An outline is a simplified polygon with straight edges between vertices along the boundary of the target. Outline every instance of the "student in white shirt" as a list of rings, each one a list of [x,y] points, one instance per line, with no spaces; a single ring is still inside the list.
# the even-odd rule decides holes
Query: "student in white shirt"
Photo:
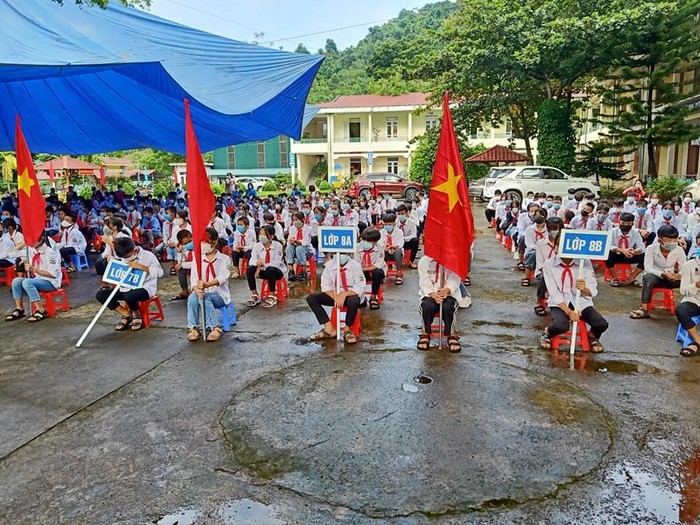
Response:
[[[447,342],[449,352],[458,353],[462,350],[458,335],[453,334],[453,326],[461,295],[460,286],[461,282],[459,276],[450,270],[442,266],[435,260],[425,255],[418,263],[420,305],[419,310],[422,320],[423,330],[419,337],[417,349],[424,351],[429,350],[430,341],[434,316],[439,313],[442,304],[442,321]]]
[[[662,225],[657,232],[657,242],[647,247],[645,255],[643,286],[640,308],[630,313],[631,319],[641,319],[650,317],[648,308],[653,288],[660,288],[675,289],[680,287],[681,269],[685,263],[685,251],[678,244],[678,231],[674,226]]]
[[[681,271],[681,278],[680,291],[682,298],[681,302],[676,306],[676,316],[682,326],[692,338],[692,342],[682,348],[680,354],[685,357],[692,357],[700,354],[700,335],[693,317],[700,316],[700,247],[694,250],[693,257],[686,262]],[[700,244],[700,234],[695,238],[696,244]]]
[[[255,235],[255,231],[250,225],[250,219],[246,216],[241,216],[236,219],[237,225],[233,235],[232,257],[233,265],[232,278],[237,279],[241,273],[241,262],[245,259],[249,260],[252,252],[252,248],[256,241]]]
[[[383,223],[383,227],[380,231],[381,238],[379,242],[383,247],[385,251],[385,260],[394,261],[397,269],[396,285],[402,285],[404,276],[403,267],[403,247],[405,243],[402,230],[396,228],[396,216],[392,213],[387,213],[382,216]]]
[[[486,207],[485,214],[486,219],[488,224],[488,228],[492,228],[492,222],[496,215],[496,208],[498,204],[501,199],[502,190],[495,190],[494,195],[489,201]]]
[[[599,231],[608,231],[612,230],[613,226],[612,222],[609,218],[609,207],[604,204],[600,204],[597,208],[595,217],[588,220],[586,227],[588,230]]]
[[[404,238],[404,243],[403,248],[409,252],[410,263],[410,267],[414,269],[417,268],[415,261],[419,247],[418,231],[416,222],[408,216],[409,210],[408,206],[405,204],[401,204],[397,206],[397,223],[399,228],[403,234]]]
[[[60,253],[63,262],[67,264],[67,272],[70,273],[77,271],[72,262],[71,256],[78,254],[83,255],[87,246],[86,240],[75,221],[75,215],[71,212],[65,215],[61,225],[60,239],[56,246]]]
[[[259,241],[253,246],[250,263],[246,275],[248,284],[252,295],[247,304],[251,307],[257,306],[260,302],[256,282],[257,278],[267,280],[270,293],[262,302],[263,308],[271,308],[277,304],[276,289],[276,283],[284,278],[285,263],[283,257],[283,247],[275,238],[275,226],[268,224],[260,227]]]
[[[634,195],[628,195],[625,200],[623,204],[623,212],[629,213],[633,213],[636,211],[637,203]]]
[[[581,230],[586,229],[590,216],[593,212],[595,205],[591,202],[587,202],[582,204],[578,215],[573,218],[570,223],[570,228],[576,230]]]
[[[608,258],[606,262],[606,266],[612,275],[610,283],[612,287],[617,287],[634,283],[638,275],[644,270],[645,246],[642,238],[639,232],[634,226],[634,215],[630,213],[625,212],[620,215],[620,225],[612,230],[611,239],[611,249]],[[635,265],[634,269],[627,281],[622,281],[619,276],[619,272],[615,266],[619,264],[626,264]]]
[[[314,252],[311,243],[311,226],[304,225],[304,216],[302,212],[296,212],[293,217],[294,221],[290,227],[286,250],[286,260],[289,270],[289,281],[305,281],[308,277],[305,267],[309,258],[314,256]],[[294,266],[295,260],[302,269],[298,276],[294,271]]]
[[[12,293],[15,304],[15,310],[5,317],[6,321],[15,321],[25,316],[23,296],[27,295],[30,305],[31,316],[26,321],[31,322],[37,322],[47,318],[47,313],[43,308],[40,293],[54,291],[60,288],[62,277],[60,255],[48,245],[46,233],[43,231],[35,246],[28,249],[28,259],[24,263],[25,270],[29,273],[29,277],[22,278],[18,277],[12,281]]]
[[[189,296],[187,302],[187,321],[189,332],[188,341],[196,341],[200,339],[201,314],[200,303],[204,303],[204,314],[207,342],[215,342],[221,338],[223,331],[218,323],[216,309],[231,304],[231,297],[229,287],[229,258],[217,250],[219,238],[217,232],[212,228],[206,228],[204,240],[201,244],[202,257],[201,266],[201,276],[196,264],[192,264],[190,288],[192,292]]]
[[[539,209],[534,212],[534,224],[526,229],[524,237],[525,247],[525,254],[524,259],[526,270],[525,276],[521,282],[521,286],[529,287],[534,276],[536,267],[536,245],[541,241],[547,238],[547,230],[546,223],[547,212],[543,209]]]
[[[177,251],[178,259],[175,268],[177,272],[178,281],[182,291],[177,295],[172,297],[172,301],[184,300],[188,299],[190,292],[190,288],[188,280],[191,272],[193,252],[194,247],[192,240],[192,234],[187,230],[181,230],[177,235],[178,246]]]
[[[546,308],[542,305],[546,295],[546,288],[542,271],[545,262],[557,255],[560,235],[564,227],[564,223],[562,219],[557,217],[551,217],[546,220],[547,237],[537,242],[535,248],[535,255],[536,263],[534,272],[537,285],[537,304],[534,309],[536,315],[542,316],[546,316]]]
[[[361,240],[354,258],[360,263],[366,279],[371,281],[371,295],[369,301],[369,309],[376,310],[380,308],[378,297],[379,291],[383,283],[386,273],[387,266],[384,258],[385,254],[384,247],[380,244],[381,234],[376,228],[371,227],[364,230],[361,235]]]
[[[277,240],[279,243],[284,244],[285,240],[284,234],[284,230],[283,226],[279,222],[275,220],[275,216],[271,213],[268,212],[263,215],[264,222],[262,226],[268,225],[272,226],[275,232],[273,239]]]
[[[121,287],[108,305],[109,309],[117,312],[122,316],[115,328],[116,331],[126,331],[130,326],[132,331],[140,330],[144,325],[139,310],[139,303],[154,297],[157,291],[157,279],[163,275],[162,267],[154,254],[135,245],[133,239],[129,237],[117,237],[114,241],[114,250],[115,258],[121,262],[126,263],[129,267],[146,272],[146,278],[142,287],[135,289]],[[102,288],[96,293],[96,300],[103,305],[109,298],[112,292],[111,288]]]
[[[347,308],[345,320],[344,341],[348,344],[355,344],[357,339],[352,330],[364,292],[366,284],[365,276],[359,263],[346,254],[341,254],[337,262],[334,257],[326,262],[321,278],[321,291],[313,293],[307,297],[307,302],[314,314],[322,329],[311,337],[312,341],[333,338],[337,336],[337,327],[331,323],[324,306],[337,307],[343,307]],[[340,266],[340,282],[336,282],[338,262]]]

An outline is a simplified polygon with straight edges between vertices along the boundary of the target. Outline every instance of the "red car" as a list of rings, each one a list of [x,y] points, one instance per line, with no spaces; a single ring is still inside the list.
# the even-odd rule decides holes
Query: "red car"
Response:
[[[368,199],[373,195],[384,194],[398,195],[410,199],[414,197],[420,192],[425,190],[424,186],[420,183],[404,179],[400,176],[384,172],[370,173],[362,175],[354,181],[350,191],[356,198],[362,196]]]

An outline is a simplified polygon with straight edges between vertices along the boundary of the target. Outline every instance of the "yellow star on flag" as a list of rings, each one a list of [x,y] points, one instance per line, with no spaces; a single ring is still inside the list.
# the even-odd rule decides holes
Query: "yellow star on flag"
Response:
[[[31,189],[35,184],[34,180],[29,176],[27,167],[25,169],[20,176],[19,174],[18,181],[18,189],[24,191],[27,196],[31,196]]]
[[[451,212],[458,202],[462,205],[458,190],[458,184],[463,175],[459,175],[455,176],[455,172],[452,164],[448,163],[448,177],[446,181],[439,185],[434,187],[433,190],[447,194],[449,199],[449,212]]]

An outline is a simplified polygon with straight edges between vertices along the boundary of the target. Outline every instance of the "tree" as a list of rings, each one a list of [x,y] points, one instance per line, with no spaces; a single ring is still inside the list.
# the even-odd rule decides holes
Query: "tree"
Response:
[[[2,175],[2,179],[7,185],[8,190],[9,192],[10,185],[13,181],[15,172],[17,168],[17,163],[16,158],[14,153],[10,152],[0,152],[0,172]]]
[[[327,39],[325,45],[325,51],[327,55],[333,54],[337,54],[338,53],[338,49],[336,44],[334,40],[332,39]]]
[[[159,175],[170,175],[173,170],[172,163],[180,163],[185,162],[185,156],[174,154],[158,150],[148,149],[144,150],[139,150],[129,155],[141,169],[155,170]]]
[[[700,0],[686,0],[668,3],[665,16],[655,18],[639,30],[630,52],[600,86],[598,90],[604,105],[616,109],[611,113],[602,115],[598,122],[608,128],[604,135],[619,156],[644,149],[646,158],[639,173],[654,178],[658,175],[656,152],[657,147],[685,143],[700,136],[700,126],[689,122],[688,118],[694,109],[684,101],[699,93],[697,86],[687,93],[685,87],[697,80],[696,76],[700,70],[700,36],[697,30],[697,17],[700,13]],[[692,80],[690,73],[695,70]]]
[[[538,164],[556,167],[570,173],[576,159],[575,150],[575,143],[576,139],[571,120],[570,110],[563,101],[547,99],[540,106],[538,116],[539,139],[538,146]]]
[[[295,48],[295,53],[306,54],[310,54],[310,53],[303,43],[299,43],[296,49]]]
[[[628,172],[624,167],[626,162],[620,161],[614,161],[604,160],[615,157],[615,153],[606,142],[598,141],[583,146],[580,153],[580,158],[576,161],[572,174],[579,177],[588,177],[594,174],[599,184],[601,179],[618,180],[625,176]]]
[[[122,4],[127,6],[134,7],[150,8],[152,4],[152,0],[117,0]],[[106,8],[109,3],[109,0],[73,0],[77,5],[96,6],[102,8]],[[64,0],[51,0],[57,3],[62,5]]]

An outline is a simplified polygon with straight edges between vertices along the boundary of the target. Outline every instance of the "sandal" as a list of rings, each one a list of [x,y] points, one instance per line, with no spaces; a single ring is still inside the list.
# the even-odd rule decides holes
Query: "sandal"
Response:
[[[34,312],[31,316],[27,318],[27,321],[31,323],[39,322],[39,321],[43,320],[48,317],[48,315],[46,311],[42,310],[37,310],[39,311]]]
[[[529,278],[523,278],[521,282],[521,286],[526,287],[532,286]]]
[[[130,326],[131,322],[131,317],[123,316],[122,317],[119,322],[115,327],[115,331],[124,331]]]
[[[137,331],[142,329],[143,327],[143,321],[141,316],[140,315],[136,315],[132,317],[131,330],[133,331]]]
[[[418,341],[417,345],[417,349],[423,351],[427,351],[429,350],[431,337],[427,334],[421,334]]]
[[[536,315],[541,316],[546,316],[547,312],[546,313],[546,308],[540,305],[537,306],[533,308]]]
[[[7,321],[14,321],[22,318],[26,315],[25,314],[24,310],[20,309],[15,309],[12,313],[8,314],[5,319]]]
[[[370,310],[377,310],[381,307],[376,296],[372,296],[369,301],[369,306]]]
[[[175,301],[186,300],[188,299],[188,295],[180,294],[179,295],[173,296],[171,299],[171,301]]]
[[[466,286],[471,286],[471,279],[468,277],[464,279],[463,284]]]
[[[447,337],[448,343],[448,351],[451,353],[457,353],[461,352],[462,347],[459,341],[459,337],[455,335],[451,335]]]
[[[700,343],[692,342],[685,347],[680,350],[680,355],[686,357],[694,357],[700,353]]]
[[[401,277],[396,277],[395,285],[402,285],[403,283],[403,278]]]
[[[351,345],[357,343],[357,339],[355,335],[352,331],[347,331],[343,333],[344,341],[344,342]]]
[[[221,337],[223,333],[223,331],[220,326],[215,326],[210,332],[207,336],[206,341],[207,342],[214,342],[218,341]]]
[[[603,345],[597,340],[589,336],[589,340],[590,350],[593,353],[601,353],[605,350],[604,349]]]
[[[247,306],[248,306],[252,308],[257,306],[257,305],[261,303],[259,298],[255,293],[254,296],[253,294],[249,300],[248,299]]]
[[[629,280],[628,285],[638,288],[643,288],[643,284],[638,281],[635,279],[634,279],[630,281]]]
[[[620,280],[618,279],[612,279],[610,282],[610,286],[613,287],[620,287],[621,285]]]
[[[517,270],[521,271],[525,271],[525,266],[523,262],[519,262],[517,265]]]
[[[172,276],[178,275],[177,274],[177,269],[176,271],[175,267],[171,267],[169,274]]]
[[[550,350],[552,346],[551,339],[547,333],[546,332],[541,336],[540,341],[540,345],[543,349],[548,350]]]
[[[323,329],[313,335],[309,338],[313,341],[336,338],[336,334],[331,334],[325,331],[325,329]]]
[[[201,335],[199,329],[200,328],[194,327],[192,328],[191,328],[188,334],[188,341],[192,342],[197,341],[200,339]]]
[[[263,308],[270,308],[274,307],[277,303],[277,299],[274,295],[270,295],[263,300],[262,305]]]
[[[648,311],[642,308],[638,308],[638,309],[631,312],[630,314],[630,318],[633,319],[643,319],[650,318],[650,315]]]

